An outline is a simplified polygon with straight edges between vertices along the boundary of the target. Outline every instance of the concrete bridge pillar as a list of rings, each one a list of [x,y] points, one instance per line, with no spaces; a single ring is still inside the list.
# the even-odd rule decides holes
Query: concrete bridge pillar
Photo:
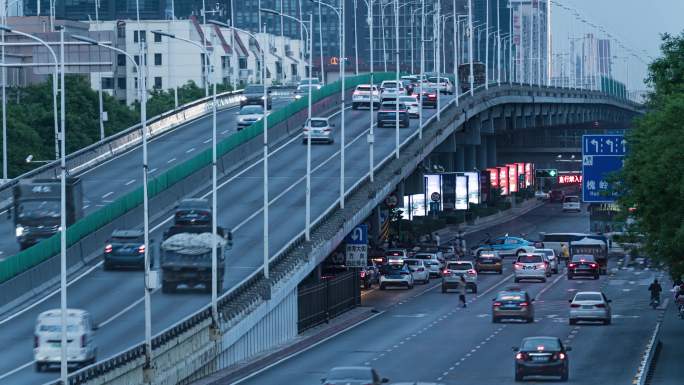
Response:
[[[483,138],[481,144],[482,145],[475,146],[476,156],[476,168],[481,169],[483,169],[487,167],[487,151],[486,140],[487,139]]]
[[[465,145],[464,148],[464,167],[463,171],[469,171],[474,169],[476,165],[476,157],[475,146],[473,145]]]
[[[458,145],[455,154],[454,152],[455,171],[459,172],[465,170],[465,147],[467,146],[462,145]]]
[[[497,166],[496,140],[495,136],[487,136],[482,139],[486,140],[487,154],[487,167],[492,167]]]

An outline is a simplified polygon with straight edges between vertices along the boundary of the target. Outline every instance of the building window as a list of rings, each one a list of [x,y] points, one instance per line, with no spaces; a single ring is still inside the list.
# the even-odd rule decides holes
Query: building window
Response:
[[[125,39],[126,35],[126,31],[125,24],[122,23],[117,25],[117,38],[124,39]]]
[[[134,55],[134,60],[136,64],[141,65],[140,59],[140,55]],[[143,64],[147,65],[147,61],[145,58],[144,62],[146,62]]]
[[[222,69],[225,69],[230,68],[230,56],[223,56],[222,55],[221,60]]]
[[[136,76],[134,79],[134,85],[135,89],[138,89],[138,79]]]
[[[154,64],[157,66],[161,66],[162,64],[162,54],[160,53],[155,53],[154,56]]]
[[[117,65],[120,66],[126,66],[126,56],[122,54],[118,54],[117,57]]]
[[[162,87],[162,77],[155,77],[154,80],[154,89],[161,89]]]
[[[247,69],[248,65],[247,64],[247,58],[242,57],[240,58],[239,59],[239,69]]]
[[[101,89],[106,90],[110,90],[114,88],[114,82],[112,77],[102,77],[101,80]]]
[[[118,77],[117,80],[117,87],[120,89],[125,90],[127,87],[127,82],[125,77]]]
[[[142,42],[146,42],[146,31],[144,30],[139,30],[134,31],[134,41],[135,43]]]
[[[154,42],[159,43],[162,41],[162,35],[158,34],[153,34],[154,36]]]
[[[291,72],[292,76],[297,76],[298,74],[297,69],[297,65],[293,63],[292,65],[291,63]]]

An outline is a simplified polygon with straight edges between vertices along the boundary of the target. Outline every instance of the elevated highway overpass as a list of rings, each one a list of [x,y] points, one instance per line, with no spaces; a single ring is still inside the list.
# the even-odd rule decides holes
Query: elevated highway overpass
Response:
[[[270,281],[264,280],[260,272],[262,241],[262,165],[258,156],[244,156],[240,166],[225,170],[219,193],[219,223],[234,230],[235,245],[227,261],[219,322],[221,334],[217,336],[209,332],[208,296],[192,293],[166,296],[156,291],[153,296],[154,368],[146,373],[140,344],[143,338],[142,277],[141,272],[103,272],[96,260],[72,280],[69,289],[69,306],[89,310],[100,327],[96,335],[101,362],[72,375],[71,383],[141,383],[144,374],[151,374],[155,383],[175,383],[226,367],[295,337],[297,332],[297,284],[331,252],[354,226],[364,220],[375,206],[400,183],[414,173],[418,164],[432,153],[446,154],[455,170],[496,165],[496,134],[511,130],[564,122],[570,124],[599,120],[626,123],[641,111],[638,105],[595,92],[530,87],[502,86],[478,91],[474,97],[464,96],[457,107],[452,97],[444,97],[444,106],[437,121],[434,110],[426,110],[422,138],[418,136],[418,124],[414,119],[409,129],[400,129],[401,153],[399,160],[393,157],[395,129],[375,129],[375,182],[368,181],[368,111],[346,111],[346,170],[347,202],[344,209],[339,209],[337,188],[340,162],[339,146],[314,146],[312,153],[312,215],[314,226],[311,242],[304,242],[304,182],[306,166],[300,131],[292,130],[271,150],[270,167],[271,269],[274,273]],[[54,373],[36,373],[33,369],[31,342],[36,315],[41,311],[59,306],[58,296],[53,292],[30,300],[9,312],[0,322],[0,342],[13,348],[1,352],[0,381],[15,384],[49,383],[58,376]],[[159,239],[168,222],[169,201],[160,202],[156,208],[152,238]],[[207,194],[208,178],[188,179],[179,183],[196,184],[179,190],[201,196]],[[165,147],[179,153],[190,150],[184,141],[176,139]],[[339,112],[322,107],[319,113],[330,116],[339,128]],[[139,216],[128,223],[139,226]],[[169,156],[166,151],[160,149],[159,156]],[[207,139],[196,133],[188,136]],[[137,170],[134,160],[130,167]]]

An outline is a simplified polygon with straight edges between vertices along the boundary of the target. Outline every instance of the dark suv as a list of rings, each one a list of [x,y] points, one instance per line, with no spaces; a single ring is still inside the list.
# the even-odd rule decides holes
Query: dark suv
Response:
[[[110,270],[115,267],[123,267],[144,269],[144,233],[140,230],[114,230],[110,238],[106,243],[104,250],[104,270]],[[152,260],[150,257],[150,266]]]
[[[207,226],[211,225],[212,213],[211,207],[207,199],[191,198],[187,199],[183,199],[176,208],[175,216],[174,217],[176,225],[200,225]]]
[[[260,85],[248,85],[243,91],[242,97],[240,99],[240,106],[249,105],[263,105],[264,90],[264,86]],[[271,91],[267,89],[267,108],[269,111],[272,107]]]
[[[555,190],[550,191],[549,196],[549,201],[552,202],[563,202],[565,195],[563,191],[555,189]]]
[[[399,116],[398,122],[400,127],[409,127],[410,123],[410,118],[405,104],[401,103],[397,104],[396,102],[383,102],[377,116],[377,127],[395,126],[397,122],[397,112]]]

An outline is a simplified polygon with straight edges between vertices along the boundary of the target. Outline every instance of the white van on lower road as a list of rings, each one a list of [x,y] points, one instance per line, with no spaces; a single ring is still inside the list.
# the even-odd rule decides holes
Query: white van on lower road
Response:
[[[580,198],[577,196],[565,196],[563,200],[562,207],[563,212],[572,211],[581,212],[581,205]]]
[[[67,309],[66,323],[67,339],[67,363],[70,368],[84,366],[94,363],[96,359],[97,347],[94,340],[94,330],[96,329],[88,312],[76,309]],[[54,309],[43,312],[39,315],[36,322],[34,340],[34,356],[36,371],[40,372],[52,366],[59,366],[61,359],[61,309]]]

